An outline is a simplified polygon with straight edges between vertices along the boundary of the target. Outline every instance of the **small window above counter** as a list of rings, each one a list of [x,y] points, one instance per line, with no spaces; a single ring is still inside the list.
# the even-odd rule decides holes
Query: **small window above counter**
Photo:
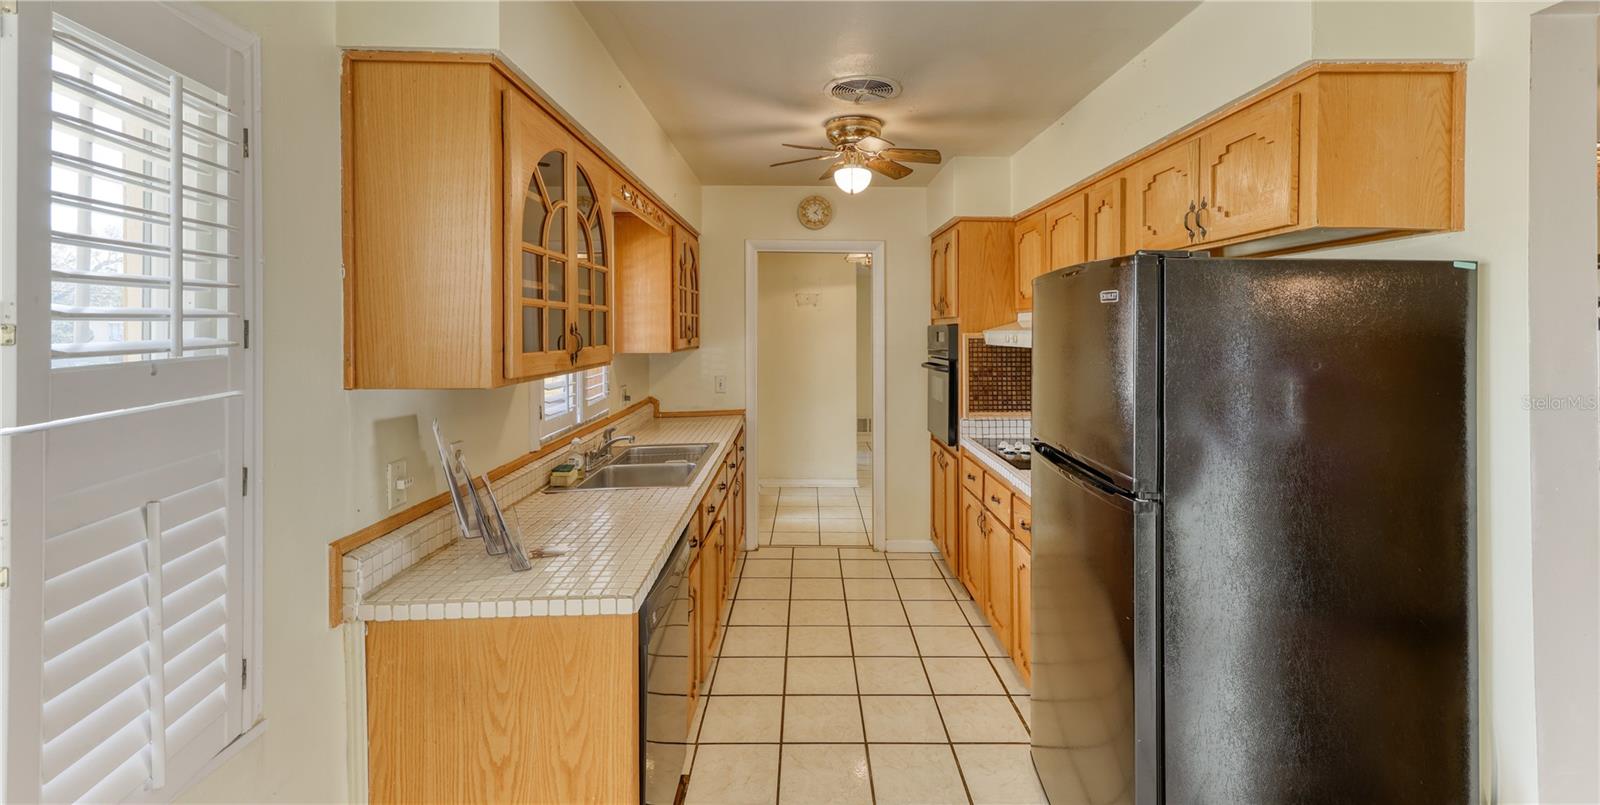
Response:
[[[491,54],[349,51],[345,57],[343,84],[345,381],[346,388],[491,388],[607,364],[617,352],[627,310],[619,288],[619,266],[630,259],[617,220],[646,221],[668,237],[663,264],[692,253],[694,299],[684,349],[698,345],[698,234],[569,121]],[[641,316],[660,305],[680,316],[675,288],[665,288],[649,296],[632,295]]]

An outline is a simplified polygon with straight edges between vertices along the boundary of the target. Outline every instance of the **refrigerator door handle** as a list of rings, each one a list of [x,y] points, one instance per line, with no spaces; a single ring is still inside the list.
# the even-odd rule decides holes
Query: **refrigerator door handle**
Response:
[[[951,371],[950,365],[945,363],[939,363],[931,361],[926,361],[921,364],[921,367],[940,372],[947,373]]]

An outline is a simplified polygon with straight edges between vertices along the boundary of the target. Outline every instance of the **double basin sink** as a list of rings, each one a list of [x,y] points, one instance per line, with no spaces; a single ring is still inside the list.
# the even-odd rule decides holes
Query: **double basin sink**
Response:
[[[692,480],[714,445],[706,443],[687,444],[654,444],[631,446],[623,450],[597,468],[590,471],[584,481],[571,487],[548,487],[546,491],[551,493],[572,491],[687,486]]]

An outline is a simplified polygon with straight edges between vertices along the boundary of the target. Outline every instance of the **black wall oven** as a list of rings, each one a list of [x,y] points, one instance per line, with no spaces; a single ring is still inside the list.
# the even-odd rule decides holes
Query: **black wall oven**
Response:
[[[959,340],[957,324],[934,324],[928,328],[928,358],[922,365],[928,372],[928,427],[931,434],[948,446],[955,447],[958,439],[959,401],[959,374],[958,370]]]

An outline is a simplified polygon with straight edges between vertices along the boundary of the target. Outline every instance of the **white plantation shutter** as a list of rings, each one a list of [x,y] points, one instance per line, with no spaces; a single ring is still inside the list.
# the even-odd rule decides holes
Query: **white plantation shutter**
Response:
[[[14,96],[17,111],[0,134],[18,169],[3,183],[17,238],[1,248],[0,294],[15,302],[16,345],[0,351],[8,383],[0,397],[0,488],[11,516],[1,544],[12,582],[4,601],[4,800],[19,802],[168,800],[258,719],[260,698],[249,661],[259,653],[256,566],[257,483],[249,475],[257,443],[257,349],[247,347],[256,272],[255,169],[244,149],[254,115],[253,40],[201,10],[154,3],[27,3],[21,4],[2,43],[19,67],[0,88]]]
[[[545,378],[541,383],[538,403],[538,432],[541,437],[547,437],[572,428],[577,422],[577,412],[579,392],[577,381],[577,373],[570,373]]]
[[[591,421],[608,413],[610,389],[609,376],[609,367],[602,366],[582,372],[582,389],[579,418],[581,422]]]

